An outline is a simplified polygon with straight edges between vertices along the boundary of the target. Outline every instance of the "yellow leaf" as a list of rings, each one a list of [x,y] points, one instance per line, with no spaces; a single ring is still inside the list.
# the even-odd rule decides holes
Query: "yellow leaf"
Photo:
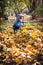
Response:
[[[33,55],[32,56],[36,54],[31,51],[29,51],[29,55]]]
[[[40,32],[40,36],[43,36],[43,32]]]
[[[33,56],[36,54],[32,52],[29,54]]]
[[[20,58],[16,58],[15,60],[18,64],[20,62]]]
[[[34,32],[33,32],[31,37],[34,38],[36,37],[36,33]]]
[[[23,33],[28,33],[28,30],[27,29],[23,29],[22,32]]]
[[[3,32],[1,35],[2,39],[5,35]]]
[[[27,48],[29,49],[33,46],[30,45],[28,45]]]
[[[34,28],[31,26],[29,26],[29,28]]]

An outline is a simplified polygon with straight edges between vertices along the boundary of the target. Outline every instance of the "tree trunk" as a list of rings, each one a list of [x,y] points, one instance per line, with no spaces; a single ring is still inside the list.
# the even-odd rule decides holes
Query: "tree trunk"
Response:
[[[3,17],[4,13],[4,9],[5,7],[3,1],[0,1],[0,9],[1,7],[0,17]]]

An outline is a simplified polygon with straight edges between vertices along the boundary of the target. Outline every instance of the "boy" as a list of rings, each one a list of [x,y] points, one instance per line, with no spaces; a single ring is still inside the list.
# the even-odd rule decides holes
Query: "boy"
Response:
[[[17,17],[17,19],[14,24],[13,27],[14,30],[18,30],[24,23],[23,20],[23,16],[19,14]]]

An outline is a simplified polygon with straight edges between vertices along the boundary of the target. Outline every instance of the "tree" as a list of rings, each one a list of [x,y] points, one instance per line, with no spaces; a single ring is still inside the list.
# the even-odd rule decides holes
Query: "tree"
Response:
[[[0,17],[3,17],[4,13],[5,6],[7,5],[6,2],[6,0],[0,0]]]

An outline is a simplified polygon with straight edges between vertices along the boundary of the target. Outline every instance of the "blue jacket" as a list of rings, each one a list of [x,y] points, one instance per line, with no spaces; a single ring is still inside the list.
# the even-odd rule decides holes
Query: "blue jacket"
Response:
[[[21,22],[17,20],[17,22],[16,20],[13,26],[13,29],[16,30],[18,30],[24,23],[25,22]]]

